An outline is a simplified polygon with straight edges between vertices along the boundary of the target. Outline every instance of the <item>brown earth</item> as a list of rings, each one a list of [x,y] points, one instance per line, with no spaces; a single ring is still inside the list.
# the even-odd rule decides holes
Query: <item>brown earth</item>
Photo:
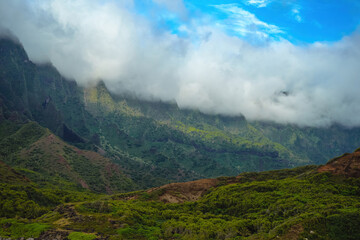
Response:
[[[105,188],[103,191],[110,194],[117,190],[117,186],[113,186],[110,182],[110,178],[119,180],[126,179],[126,176],[122,173],[120,166],[111,162],[111,160],[93,151],[81,150],[73,146],[68,144],[52,133],[48,133],[27,148],[25,148],[18,153],[19,158],[26,168],[30,168],[36,164],[36,169],[44,172],[48,172],[50,175],[57,174],[61,175],[84,188],[93,190],[91,183],[87,180],[86,176],[88,175],[87,170],[78,171],[83,166],[85,161],[87,166],[91,166],[99,181],[104,182]],[[29,166],[29,161],[34,163]]]
[[[285,233],[285,234],[281,236],[277,236],[277,239],[284,240],[286,240],[299,239],[300,235],[304,232],[304,229],[302,225],[298,224],[293,226]]]
[[[180,203],[190,201],[195,201],[197,200],[210,189],[217,186],[219,183],[219,179],[201,179],[203,180],[190,181],[192,182],[174,183],[169,184],[159,187],[150,189],[146,192],[150,193],[159,192],[159,200],[168,203]]]
[[[64,230],[50,230],[41,234],[37,240],[64,240],[68,239],[69,232]]]
[[[360,150],[358,150],[353,153],[346,153],[339,157],[335,158],[331,160],[325,165],[321,166],[318,168],[318,172],[328,172],[332,173],[336,175],[342,175],[348,177],[353,177],[357,178],[360,177]]]

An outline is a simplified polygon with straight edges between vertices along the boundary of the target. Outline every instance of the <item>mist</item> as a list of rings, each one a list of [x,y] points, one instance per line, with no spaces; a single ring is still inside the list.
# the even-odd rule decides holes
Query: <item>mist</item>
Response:
[[[176,34],[158,24],[150,18],[134,11],[134,1],[56,0],[44,1],[0,0],[0,26],[3,35],[9,30],[20,40],[32,61],[39,63],[50,62],[66,77],[75,79],[81,86],[86,86],[102,79],[113,93],[132,93],[140,98],[167,101],[176,101],[180,108],[193,108],[209,114],[221,114],[233,116],[243,115],[250,120],[264,120],[308,126],[327,126],[336,123],[351,127],[360,126],[360,36],[357,31],[337,42],[321,42],[304,45],[295,45],[284,39],[254,45],[241,38],[229,35],[223,30],[204,21],[194,21],[189,18],[186,8],[182,1],[153,0],[155,16],[163,7],[189,23],[181,28],[184,34]]]

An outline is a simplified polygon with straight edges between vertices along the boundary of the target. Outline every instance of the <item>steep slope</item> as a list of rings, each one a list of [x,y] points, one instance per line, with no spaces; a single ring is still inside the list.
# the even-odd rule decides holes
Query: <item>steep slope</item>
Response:
[[[360,140],[360,128],[349,128],[336,124],[326,127],[304,127],[288,124],[278,124],[271,122],[248,121],[242,116],[235,117],[215,115],[216,116],[207,115],[195,110],[181,110],[174,104],[155,102],[142,101],[124,97],[119,99],[126,102],[128,106],[130,106],[146,116],[153,118],[164,123],[170,124],[182,130],[198,135],[204,134],[212,136],[226,135],[233,139],[238,138],[238,142],[247,143],[252,143],[259,146],[266,146],[282,155],[290,154],[290,157],[294,163],[303,164],[310,162],[316,164],[321,164],[326,163],[329,159],[346,152],[352,151],[358,147]]]
[[[135,183],[143,188],[158,186],[171,182],[188,181],[205,177],[232,176],[247,171],[257,171],[286,168],[315,163],[323,163],[328,159],[345,152],[353,151],[360,143],[360,128],[346,129],[340,126],[334,126],[327,129],[305,128],[288,125],[281,126],[271,123],[248,122],[243,116],[233,117],[207,115],[195,110],[183,110],[173,103],[152,102],[111,94],[103,83],[85,89],[77,86],[76,82],[63,78],[52,65],[35,65],[30,61],[21,45],[10,40],[0,39],[0,121],[23,124],[30,120],[38,122],[42,126],[48,128],[63,140],[81,149],[97,151],[122,167],[122,171],[130,177]],[[4,136],[8,135],[6,128],[3,128]]]
[[[216,143],[217,138],[207,139],[192,134],[177,127],[169,126],[147,116],[121,102],[114,101],[104,86],[100,88],[101,94],[82,89],[76,86],[75,82],[62,78],[56,70],[49,65],[39,66],[34,65],[27,57],[21,46],[9,40],[3,39],[0,46],[2,52],[0,66],[4,71],[0,72],[0,79],[2,87],[0,93],[2,118],[14,121],[24,122],[28,119],[35,121],[48,128],[63,139],[79,147],[97,150],[100,146],[113,161],[122,165],[126,173],[130,175],[136,182],[145,187],[159,185],[172,181],[192,180],[203,176],[236,175],[239,171],[264,169],[281,168],[294,165],[291,159],[286,158],[289,154],[280,156],[276,149],[263,144],[259,147],[251,142],[240,139],[242,143],[246,142],[247,146],[241,148],[239,141],[231,142],[228,137],[222,146]]]
[[[79,186],[97,192],[105,192],[110,193],[114,192],[134,190],[138,187],[127,177],[123,174],[119,165],[113,163],[108,159],[97,153],[91,151],[81,150],[64,142],[48,130],[43,128],[33,121],[24,125],[12,135],[11,135],[0,140],[0,158],[7,163],[15,168],[30,179],[42,186],[54,185],[61,186],[65,188],[72,188]]]
[[[325,164],[328,160],[345,152],[352,152],[358,147],[360,139],[360,128],[358,127],[352,128],[344,127],[335,123],[331,126],[319,128],[311,127],[300,127],[292,125],[284,125],[266,122],[253,122],[252,125],[255,128],[266,137],[272,141],[277,142],[304,159],[311,159],[312,163],[317,164]]]
[[[79,133],[85,136],[88,131],[84,116],[86,113],[77,103],[79,102],[78,93],[78,88],[75,82],[64,79],[51,65],[42,65],[38,66],[32,63],[28,58],[23,48],[18,44],[6,39],[1,39],[0,42],[0,86],[0,119],[8,119],[14,122],[23,122],[29,119],[39,123],[67,141],[74,142],[84,142],[68,125],[76,126]],[[93,120],[89,117],[89,121]]]
[[[176,124],[155,119],[145,115],[142,110],[130,105],[126,99],[118,99],[110,94],[102,82],[95,87],[85,90],[84,97],[87,110],[100,122],[101,134],[110,145],[118,147],[134,156],[142,159],[151,165],[160,166],[168,169],[179,168],[186,174],[190,169],[201,176],[214,176],[235,174],[251,169],[268,169],[288,167],[300,164],[301,161],[279,144],[275,144],[265,139],[261,142],[249,140],[221,130],[207,123],[205,131],[182,123],[180,117],[176,120]],[[198,121],[199,126],[206,125],[205,121]],[[166,113],[171,114],[171,110]]]
[[[171,181],[183,179],[192,179],[200,175],[184,170],[177,164],[172,161],[166,164],[174,166],[169,171],[166,167],[153,164],[145,163],[141,158],[134,156],[122,150],[122,142],[119,144],[112,143],[117,139],[116,131],[114,136],[112,123],[113,119],[105,120],[105,126],[99,126],[98,119],[86,111],[83,99],[83,90],[73,81],[65,79],[50,65],[36,65],[31,63],[22,47],[19,44],[7,39],[0,39],[0,86],[0,120],[6,120],[9,122],[23,124],[29,120],[34,121],[49,129],[64,140],[72,144],[82,148],[95,150],[104,153],[99,147],[100,139],[110,143],[103,146],[107,148],[106,155],[115,162],[121,165],[126,173],[131,175],[132,179],[142,186],[150,186],[159,185]],[[110,140],[103,137],[101,133],[103,127],[110,135]],[[125,141],[129,139],[131,144],[139,144],[139,139],[126,137]]]

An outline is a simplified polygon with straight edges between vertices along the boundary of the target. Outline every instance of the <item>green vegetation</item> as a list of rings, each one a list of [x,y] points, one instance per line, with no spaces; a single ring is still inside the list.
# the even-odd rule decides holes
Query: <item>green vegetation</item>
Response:
[[[64,184],[68,187],[75,182],[77,187],[83,180],[91,190],[113,192],[126,191],[157,186],[171,182],[186,181],[207,177],[230,176],[249,171],[260,171],[287,168],[308,164],[318,164],[343,153],[352,151],[360,145],[360,128],[348,129],[338,126],[333,126],[326,129],[316,128],[301,128],[296,126],[259,122],[249,122],[242,116],[232,117],[207,115],[195,110],[181,110],[175,103],[152,102],[121,96],[116,96],[110,93],[103,82],[99,82],[96,86],[85,89],[77,86],[76,82],[64,79],[52,65],[36,65],[30,62],[22,46],[7,39],[0,39],[0,48],[2,52],[0,56],[0,134],[0,153],[4,162],[14,167],[21,168],[26,176],[30,176],[26,170],[41,174],[31,180],[44,184],[51,179],[51,184],[60,185]],[[33,148],[28,154],[24,149],[49,132],[40,130],[35,122],[68,143],[79,148],[98,152],[120,167],[122,172],[108,178],[105,170],[93,162],[86,168],[87,160],[78,154],[67,153],[59,149],[60,154],[76,173],[65,173],[65,164],[55,176],[50,176],[41,166],[60,166],[49,161],[48,152]],[[20,156],[12,153],[21,152]],[[25,130],[17,131],[25,126]],[[27,126],[33,124],[34,128]]]
[[[119,166],[97,153],[79,149],[66,143],[46,129],[42,127],[35,122],[30,122],[23,125],[14,133],[0,139],[0,160],[15,168],[17,173],[9,170],[3,167],[0,171],[5,173],[0,176],[3,181],[11,183],[16,183],[18,173],[20,173],[29,179],[43,187],[51,187],[54,185],[64,189],[78,190],[82,188],[90,189],[95,192],[106,192],[111,193],[116,192],[133,190],[137,188],[136,184],[122,173]],[[5,120],[4,124],[0,122],[0,127],[9,125]]]
[[[0,219],[0,236],[3,237],[10,237],[15,239],[23,237],[24,238],[34,238],[39,237],[40,234],[51,227],[47,224],[37,223],[28,223],[28,221],[21,221],[14,219]]]
[[[35,238],[45,234],[59,234],[70,239],[288,239],[360,239],[360,180],[356,178],[346,178],[316,171],[316,165],[292,169],[274,170],[309,164],[318,164],[343,153],[351,151],[360,145],[360,128],[348,129],[335,125],[326,129],[310,128],[261,122],[249,122],[243,117],[210,116],[195,110],[182,110],[175,104],[144,101],[110,94],[103,81],[91,88],[83,89],[74,82],[63,78],[51,64],[38,66],[32,63],[21,46],[9,40],[0,38],[0,236],[8,238]],[[163,203],[185,191],[159,189],[152,191],[139,190],[170,183],[219,176],[214,187],[200,193],[198,201],[179,203]],[[256,173],[265,170],[271,171]]]
[[[68,238],[71,240],[92,240],[96,238],[96,235],[92,234],[88,234],[79,232],[73,232],[69,234]]]
[[[0,216],[9,218],[18,217],[33,219],[39,217],[61,203],[65,203],[82,201],[99,198],[99,196],[88,191],[78,191],[64,190],[56,188],[38,188],[35,184],[23,185],[6,184],[0,183]]]
[[[78,193],[78,200],[82,201],[58,205],[52,212],[47,206],[53,206],[65,201],[66,195],[59,199],[60,192],[55,193],[48,190],[31,188],[31,194],[22,192],[30,192],[28,188],[9,186],[5,192],[14,191],[5,195],[12,198],[13,202],[30,198],[45,211],[33,216],[33,220],[2,219],[0,225],[0,236],[14,237],[25,236],[37,236],[42,232],[52,229],[70,231],[68,239],[94,239],[99,237],[111,239],[277,239],[360,239],[360,179],[354,178],[346,178],[325,173],[316,173],[314,165],[295,169],[256,173],[245,173],[236,178],[228,179],[238,183],[226,184],[227,177],[219,179],[224,183],[209,191],[197,201],[181,203],[164,203],[158,200],[166,191],[157,191],[153,194],[138,192],[108,196],[94,196],[93,200],[86,200],[85,194]],[[1,217],[14,217],[10,209],[1,212]],[[19,216],[27,217],[28,212],[24,211]]]

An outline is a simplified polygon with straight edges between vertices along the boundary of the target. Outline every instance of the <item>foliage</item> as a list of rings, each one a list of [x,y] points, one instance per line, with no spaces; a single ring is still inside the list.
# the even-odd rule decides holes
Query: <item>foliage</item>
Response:
[[[38,188],[35,184],[23,185],[17,185],[0,183],[0,217],[8,217],[6,218],[20,217],[29,219],[33,219],[39,217],[49,211],[49,210],[62,203],[82,201],[96,198],[96,195],[85,191],[81,192],[77,191],[64,190],[55,188],[48,189],[44,188]]]
[[[88,234],[79,232],[71,232],[68,237],[71,240],[91,240],[96,239],[96,235],[92,234]]]
[[[288,239],[358,239],[360,235],[359,227],[360,217],[360,179],[346,178],[325,173],[317,173],[312,166],[293,169],[259,173],[247,173],[240,176],[239,183],[225,184],[226,179],[217,187],[212,189],[198,201],[178,204],[167,204],[155,200],[165,192],[156,192],[152,195],[139,192],[100,197],[81,202],[62,205],[49,212],[27,224],[42,222],[42,224],[58,229],[66,229],[74,232],[69,235],[69,239],[94,239],[99,235],[113,239],[272,239],[278,236]],[[42,202],[31,193],[32,200],[40,206],[52,205],[50,191],[36,190],[42,192]],[[23,188],[13,189],[13,199],[26,199]],[[6,221],[1,225],[5,230]],[[7,236],[14,236],[7,232]]]
[[[259,171],[292,167],[312,163],[323,163],[328,159],[349,151],[360,145],[360,128],[349,129],[335,125],[328,128],[306,128],[262,122],[249,122],[243,117],[210,116],[195,110],[182,110],[175,104],[147,101],[112,95],[102,82],[92,88],[85,89],[80,87],[73,81],[65,79],[50,65],[34,65],[28,58],[23,48],[18,44],[6,39],[0,39],[0,218],[0,236],[13,238],[26,237],[37,237],[49,228],[71,231],[68,239],[94,239],[98,237],[113,239],[273,239],[279,237],[286,239],[359,239],[360,205],[360,180],[338,177],[325,173],[316,173],[315,166],[258,173],[249,171]],[[237,178],[221,177],[217,187],[210,190],[199,201],[176,204],[167,204],[157,201],[164,191],[120,193],[110,196],[95,194],[80,187],[88,188],[95,192],[112,192],[131,191],[177,181],[191,180],[203,177],[230,176],[240,174]]]
[[[207,177],[231,176],[248,171],[258,171],[287,168],[314,163],[321,163],[342,153],[351,151],[360,144],[360,128],[348,129],[338,126],[332,126],[328,128],[304,128],[296,126],[261,122],[249,122],[242,116],[230,117],[204,114],[196,110],[182,110],[174,103],[167,103],[156,101],[146,101],[124,96],[115,95],[110,93],[103,82],[86,89],[76,85],[75,81],[63,78],[51,64],[35,65],[28,58],[22,46],[8,39],[0,39],[0,66],[1,70],[0,75],[0,155],[4,156],[14,152],[24,151],[30,142],[35,142],[41,132],[30,133],[38,128],[28,128],[23,134],[8,138],[26,123],[36,122],[71,144],[83,149],[98,151],[119,165],[124,174],[110,179],[103,173],[93,170],[94,166],[86,167],[83,158],[70,156],[74,161],[79,160],[75,170],[81,172],[80,176],[46,176],[47,180],[52,179],[51,184],[69,183],[84,180],[92,190],[103,191],[107,188],[114,192],[119,191],[128,191],[157,186],[171,182],[185,181]],[[41,168],[45,152],[33,152],[33,157],[26,156],[27,166],[20,167],[39,173],[38,169],[30,168],[34,163]],[[18,167],[12,160],[19,160],[13,157],[5,162]],[[102,180],[97,182],[98,174]],[[40,171],[42,176],[47,174]]]
[[[20,238],[22,237],[27,239],[28,238],[34,238],[39,237],[40,234],[50,228],[50,225],[46,224],[38,223],[27,223],[27,221],[23,222],[15,219],[1,219],[0,217],[0,236],[5,237]]]
[[[119,166],[114,164],[108,159],[95,152],[80,150],[66,143],[59,138],[55,136],[48,130],[42,127],[35,122],[25,124],[12,134],[0,140],[0,158],[8,164],[15,167],[18,172],[17,174],[0,163],[0,173],[4,171],[4,175],[0,175],[0,179],[13,183],[18,177],[15,175],[23,175],[44,187],[51,185],[56,185],[60,188],[77,190],[83,188],[88,188],[96,192],[113,192],[133,190],[137,188],[136,184],[122,173]],[[0,126],[8,126],[7,122],[3,122]]]

